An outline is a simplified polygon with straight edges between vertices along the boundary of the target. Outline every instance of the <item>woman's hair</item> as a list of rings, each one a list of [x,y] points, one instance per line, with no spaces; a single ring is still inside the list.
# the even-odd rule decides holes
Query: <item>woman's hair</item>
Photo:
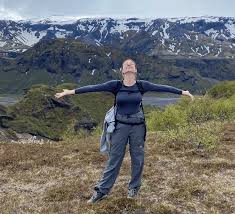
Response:
[[[136,63],[133,59],[129,58],[125,59],[122,63],[122,67],[120,68],[122,79],[123,81],[124,78],[122,72],[123,68],[123,64],[128,60],[132,61],[135,65],[135,66],[137,70],[137,66]],[[136,79],[137,77],[137,72],[136,74]]]
[[[136,68],[136,63],[133,59],[129,58],[128,58],[123,61],[121,69],[123,68],[123,64],[128,60],[132,61],[135,65]]]

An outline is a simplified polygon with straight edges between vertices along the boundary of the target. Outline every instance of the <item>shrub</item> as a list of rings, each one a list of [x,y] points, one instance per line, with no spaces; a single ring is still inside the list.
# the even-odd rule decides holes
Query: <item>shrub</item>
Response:
[[[225,80],[227,81],[222,81],[214,86],[209,90],[208,89],[207,95],[214,98],[220,98],[225,97],[223,98],[228,98],[234,95],[235,93],[235,81],[229,81]]]
[[[156,110],[152,112],[149,113],[149,118],[150,118],[147,122],[147,127],[148,125],[149,130],[165,130],[177,128],[180,125],[186,125],[186,116],[185,112],[173,105],[169,105],[163,110],[165,111],[160,110]]]
[[[219,143],[220,137],[220,132],[222,129],[223,125],[222,124],[224,123],[217,121],[210,121],[197,125],[193,124],[189,124],[186,126],[180,126],[180,127],[176,129],[172,129],[162,132],[158,132],[158,142],[161,143],[173,143],[171,142],[187,143],[196,146],[200,146],[200,145],[207,148],[214,148]]]

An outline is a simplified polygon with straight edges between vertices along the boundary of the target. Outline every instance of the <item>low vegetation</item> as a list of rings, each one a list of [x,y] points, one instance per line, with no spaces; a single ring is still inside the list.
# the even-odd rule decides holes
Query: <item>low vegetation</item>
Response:
[[[139,197],[135,200],[126,199],[128,183],[130,176],[130,157],[128,148],[121,168],[119,176],[108,198],[97,204],[89,205],[85,202],[90,198],[93,191],[93,187],[101,176],[108,157],[99,153],[99,139],[102,129],[100,124],[91,132],[82,129],[77,133],[70,129],[63,133],[63,140],[58,142],[52,142],[33,141],[22,143],[16,143],[4,142],[0,144],[0,195],[1,213],[48,213],[115,214],[153,214],[220,213],[229,214],[234,212],[235,186],[235,100],[234,93],[223,93],[228,84],[221,82],[220,91],[213,87],[205,96],[198,96],[193,103],[188,97],[182,97],[177,104],[170,105],[163,109],[152,107],[145,107],[147,122],[146,150],[145,166],[143,175],[142,186]]]

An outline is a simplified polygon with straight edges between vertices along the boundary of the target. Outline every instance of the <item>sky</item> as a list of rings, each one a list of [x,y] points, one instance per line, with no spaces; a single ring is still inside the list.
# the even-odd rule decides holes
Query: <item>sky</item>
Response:
[[[90,17],[100,17],[123,18],[137,17],[138,18],[161,18],[188,17],[211,16],[218,16],[235,17],[235,0],[0,0],[0,19],[10,19],[14,20],[40,18],[41,19],[53,16],[66,16],[68,19]]]

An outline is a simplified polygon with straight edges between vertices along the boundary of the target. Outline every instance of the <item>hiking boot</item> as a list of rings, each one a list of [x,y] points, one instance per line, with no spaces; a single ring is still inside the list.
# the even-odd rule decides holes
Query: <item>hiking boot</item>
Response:
[[[99,191],[94,191],[93,195],[92,196],[87,202],[88,203],[95,203],[107,197],[107,194],[105,194]]]
[[[128,189],[128,194],[127,198],[132,198],[130,199],[135,198],[136,198],[138,194],[138,189],[134,188],[132,189]]]

